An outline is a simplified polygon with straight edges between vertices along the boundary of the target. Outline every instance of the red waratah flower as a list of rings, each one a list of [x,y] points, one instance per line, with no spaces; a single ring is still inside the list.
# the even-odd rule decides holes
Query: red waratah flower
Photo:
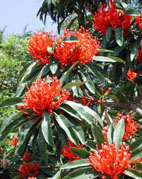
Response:
[[[45,112],[46,108],[50,114],[51,113],[53,112],[53,109],[57,109],[64,101],[65,100],[69,98],[70,93],[65,90],[61,91],[61,87],[59,87],[60,80],[57,79],[57,77],[50,78],[51,81],[50,82],[46,82],[45,79],[43,79],[39,78],[35,83],[34,82],[27,92],[25,97],[22,102],[23,104],[23,110],[21,106],[17,106],[24,114],[24,111],[29,109],[33,111],[34,113],[34,115],[38,115],[41,116]],[[27,111],[26,114],[28,114]]]
[[[136,133],[139,126],[139,124],[133,120],[132,115],[132,113],[131,113],[128,115],[124,116],[123,114],[119,113],[117,115],[117,119],[114,123],[114,129],[115,127],[119,121],[120,119],[124,119],[125,127],[125,132],[123,137],[123,141],[127,141],[130,140],[135,137],[134,134]],[[108,124],[107,127],[106,125],[103,129],[103,134],[107,140],[107,135],[109,128]]]
[[[38,179],[35,177],[28,177],[28,179]]]
[[[27,48],[29,52],[32,56],[34,61],[39,60],[40,60],[40,64],[44,64],[43,65],[48,63],[50,59],[51,54],[47,51],[47,47],[52,47],[53,43],[54,43],[55,37],[54,37],[52,32],[48,33],[49,32],[42,33],[44,32],[40,31],[34,35],[30,38],[29,43],[27,47]]]
[[[127,73],[126,79],[132,82],[133,83],[134,83],[134,79],[137,77],[137,73],[133,72],[130,68]]]
[[[98,146],[96,146],[96,150],[92,153],[91,152],[88,160],[87,158],[87,160],[97,172],[101,173],[103,177],[110,177],[110,179],[118,179],[120,175],[122,175],[124,170],[130,168],[131,168],[131,166],[132,160],[130,159],[131,155],[131,153],[133,152],[129,151],[129,146],[125,147],[122,143],[118,152],[114,143],[109,145],[105,143],[101,145],[101,149],[98,149]]]
[[[18,172],[19,171],[20,178],[23,179],[27,178],[28,177],[34,177],[39,173],[40,167],[38,164],[34,163],[25,163],[24,165],[20,165]]]
[[[16,147],[18,142],[18,138],[16,137],[15,137],[10,141],[10,145],[12,145]]]
[[[115,2],[113,1],[114,2],[110,2],[108,9],[108,11],[107,12],[106,5],[104,5],[100,6],[100,7],[95,14],[94,19],[93,25],[94,29],[98,30],[99,31],[104,35],[106,35],[106,31],[108,27],[108,26],[112,27],[113,31],[114,30],[119,27],[122,27],[124,31],[124,32],[128,30],[129,27],[132,22],[132,17],[129,15],[125,15],[125,11],[123,11],[117,10],[117,8]]]
[[[74,160],[80,160],[80,157],[79,157],[72,152],[70,148],[73,147],[80,149],[84,148],[83,147],[81,144],[77,145],[74,144],[68,139],[67,138],[69,146],[67,146],[63,145],[62,151],[62,155],[68,158],[68,161],[66,162],[70,162]]]
[[[136,22],[138,25],[141,32],[142,32],[142,12],[139,17],[135,17]]]
[[[61,65],[65,66],[66,65],[71,65],[75,63],[77,61],[80,63],[78,64],[90,63],[88,62],[92,61],[93,56],[98,54],[100,52],[95,49],[100,49],[100,44],[97,38],[90,35],[87,30],[86,30],[82,27],[78,30],[80,31],[75,30],[75,32],[69,32],[69,30],[64,29],[64,33],[63,37],[60,38],[62,39],[58,39],[57,42],[55,49],[54,56],[57,60],[59,60]],[[78,41],[66,42],[68,41],[63,41],[64,38],[75,34],[78,39]]]
[[[29,162],[33,160],[33,157],[31,153],[27,153],[27,151],[22,158],[23,161],[25,162]]]

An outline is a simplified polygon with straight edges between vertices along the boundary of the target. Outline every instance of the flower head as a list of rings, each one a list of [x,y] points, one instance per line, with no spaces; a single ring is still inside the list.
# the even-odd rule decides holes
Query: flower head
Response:
[[[95,50],[98,49],[100,49],[100,44],[97,38],[95,36],[94,38],[88,33],[89,32],[82,27],[78,30],[80,31],[75,30],[75,32],[69,32],[69,30],[64,29],[64,36],[57,40],[57,43],[55,48],[54,57],[58,60],[59,60],[61,65],[65,66],[66,65],[71,65],[75,63],[77,61],[80,63],[78,64],[90,63],[88,62],[92,61],[93,56],[99,53],[100,52]],[[78,39],[78,41],[74,41],[66,42],[68,41],[63,41],[64,38],[75,34]]]
[[[45,113],[46,108],[50,114],[51,113],[53,112],[53,109],[57,109],[64,101],[65,100],[69,98],[70,93],[65,90],[62,90],[61,92],[61,87],[59,87],[60,80],[57,79],[57,77],[50,78],[51,81],[50,82],[46,82],[45,79],[43,79],[39,78],[35,83],[34,82],[27,92],[25,97],[22,102],[23,103],[23,109],[21,109],[22,107],[20,106],[17,107],[24,112],[26,110],[32,110],[34,113],[34,115],[43,115],[44,111]]]
[[[24,165],[20,165],[18,172],[19,171],[20,178],[23,179],[27,178],[28,177],[34,177],[39,173],[40,167],[38,164],[34,163],[25,163]]]
[[[126,79],[132,82],[133,83],[134,83],[134,79],[137,77],[137,73],[133,72],[130,68],[127,73]]]
[[[132,17],[129,15],[125,14],[125,11],[123,11],[117,10],[117,7],[114,1],[110,3],[107,11],[106,6],[107,5],[102,5],[97,11],[94,16],[93,26],[94,28],[95,29],[99,31],[104,35],[106,35],[106,31],[108,27],[112,27],[113,31],[114,30],[119,27],[122,27],[125,33],[127,31],[129,27],[132,22]]]
[[[135,17],[136,22],[138,25],[141,32],[142,32],[142,12],[139,17]]]
[[[16,137],[12,138],[12,140],[10,141],[10,145],[12,145],[16,147],[18,142],[18,138]]]
[[[33,157],[31,153],[27,153],[27,151],[22,158],[23,161],[25,162],[29,162],[33,160]]]
[[[97,145],[96,147],[97,149],[92,153],[90,153],[90,155],[88,159],[87,160],[92,166],[94,169],[100,173],[101,173],[101,175],[105,177],[109,177],[112,179],[118,179],[121,174],[123,174],[123,171],[126,169],[131,168],[131,166],[132,160],[130,159],[131,155],[131,151],[129,151],[129,146],[125,147],[122,143],[118,152],[114,143],[110,145],[105,143],[101,145],[101,149],[98,149]]]
[[[68,158],[68,162],[70,162],[74,160],[80,160],[80,157],[79,157],[72,152],[70,148],[72,147],[76,148],[81,149],[83,148],[81,144],[77,145],[74,144],[68,139],[67,138],[69,146],[63,145],[62,151],[62,155]]]
[[[47,47],[52,47],[52,46],[54,42],[55,38],[52,33],[53,32],[47,33],[49,32],[42,33],[44,32],[40,31],[34,35],[30,38],[29,43],[27,47],[27,48],[29,52],[32,56],[34,61],[39,60],[40,60],[40,64],[44,64],[43,65],[49,62],[51,54],[47,51]]]
[[[114,129],[115,127],[120,120],[121,119],[123,119],[125,124],[125,132],[123,137],[123,141],[127,141],[130,140],[135,137],[134,134],[136,133],[139,126],[139,124],[135,121],[134,121],[132,117],[132,113],[129,114],[125,116],[121,113],[118,113],[117,115],[117,119],[114,123]],[[103,133],[106,139],[107,139],[107,135],[109,128],[108,124],[107,127],[106,125],[103,129]]]

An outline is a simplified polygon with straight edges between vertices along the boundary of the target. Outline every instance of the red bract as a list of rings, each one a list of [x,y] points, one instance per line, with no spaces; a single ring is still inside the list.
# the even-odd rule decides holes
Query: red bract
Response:
[[[133,72],[130,68],[127,73],[126,79],[132,82],[133,83],[134,83],[134,79],[137,77],[137,73]]]
[[[28,177],[34,177],[39,173],[40,167],[38,164],[34,163],[25,163],[24,165],[20,165],[19,170],[19,174],[21,179],[24,179]]]
[[[32,56],[34,61],[39,60],[40,60],[40,64],[45,64],[49,62],[51,54],[47,51],[47,47],[52,47],[52,46],[54,42],[55,37],[53,36],[52,32],[48,33],[49,32],[42,33],[44,32],[40,31],[34,35],[30,38],[29,43],[27,47],[27,48],[29,52]]]
[[[57,43],[55,48],[54,57],[58,60],[59,60],[61,65],[65,66],[66,65],[71,65],[75,63],[77,61],[80,63],[78,64],[90,63],[88,62],[92,61],[93,56],[98,54],[100,52],[95,50],[98,49],[100,49],[100,44],[97,38],[95,36],[94,38],[89,34],[87,30],[85,31],[86,30],[82,27],[77,31],[73,32],[69,32],[69,30],[64,30],[64,36],[57,40]],[[74,41],[66,42],[68,41],[63,41],[64,38],[75,34],[78,39],[78,41]]]
[[[133,18],[129,15],[125,15],[125,11],[123,11],[117,10],[117,8],[115,2],[110,2],[108,9],[108,12],[106,9],[106,5],[104,5],[100,6],[100,7],[95,14],[94,19],[93,25],[94,29],[98,30],[99,31],[104,35],[106,35],[106,31],[108,27],[108,26],[112,27],[113,31],[114,30],[119,27],[122,27],[125,33],[127,31],[129,27],[132,22],[131,19]]]
[[[25,162],[29,162],[33,160],[32,154],[30,153],[28,153],[26,152],[23,157],[22,160]]]
[[[138,25],[141,32],[142,32],[142,12],[139,17],[135,17],[136,22]]]
[[[130,168],[131,168],[131,166],[132,160],[130,159],[131,155],[131,153],[133,152],[129,151],[129,146],[125,147],[125,145],[121,144],[120,149],[118,152],[114,143],[110,145],[105,143],[101,145],[101,149],[99,151],[98,146],[96,146],[96,150],[92,153],[90,153],[89,159],[86,160],[91,164],[94,169],[100,173],[104,177],[109,177],[112,179],[118,179],[120,175],[122,175],[124,170]]]
[[[62,151],[62,155],[68,158],[68,161],[66,162],[70,162],[74,160],[80,160],[80,157],[76,156],[71,150],[70,148],[73,147],[80,149],[82,149],[83,148],[81,144],[77,145],[74,144],[68,139],[67,138],[69,146],[67,146],[63,145]]]
[[[50,78],[50,82],[46,82],[45,79],[42,79],[40,78],[34,83],[32,85],[26,94],[26,95],[22,102],[23,104],[23,110],[21,106],[18,106],[19,109],[24,112],[24,111],[29,109],[33,111],[34,113],[34,115],[43,115],[44,111],[45,113],[46,108],[50,114],[51,113],[53,112],[53,109],[57,109],[64,101],[65,100],[69,98],[70,93],[65,90],[61,91],[61,87],[59,87],[60,80],[57,79],[57,77],[52,77],[54,78]]]
[[[16,137],[15,137],[10,141],[10,145],[12,145],[16,147],[18,142],[18,138]]]

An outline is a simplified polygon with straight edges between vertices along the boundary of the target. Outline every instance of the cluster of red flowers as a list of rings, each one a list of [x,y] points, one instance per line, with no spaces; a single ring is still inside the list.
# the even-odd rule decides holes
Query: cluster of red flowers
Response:
[[[24,111],[31,109],[34,113],[34,115],[43,115],[44,111],[45,113],[46,108],[50,114],[51,113],[53,112],[53,109],[57,109],[64,101],[65,100],[69,98],[70,93],[65,90],[61,91],[61,87],[59,87],[60,80],[57,79],[57,77],[52,77],[54,78],[50,78],[50,82],[46,82],[45,79],[40,79],[42,78],[37,79],[36,83],[33,83],[32,85],[26,94],[26,95],[22,102],[23,102],[23,108],[22,106],[18,106],[19,109],[27,114],[29,113]]]
[[[114,143],[110,145],[105,143],[101,145],[101,149],[98,149],[98,146],[96,146],[96,150],[92,153],[90,153],[89,159],[86,160],[92,165],[92,166],[95,170],[102,174],[102,177],[106,177],[106,178],[110,177],[112,179],[118,179],[121,174],[123,174],[124,170],[130,168],[131,168],[132,159],[131,161],[130,157],[131,159],[131,151],[129,151],[129,146],[125,147],[122,143],[118,152]]]
[[[38,164],[34,163],[27,163],[29,162],[25,163],[24,165],[20,165],[19,170],[19,174],[21,179],[24,179],[30,177],[34,177],[39,173],[40,167]]]
[[[107,31],[108,26],[111,26],[114,31],[116,29],[114,28],[122,27],[125,33],[127,31],[129,27],[132,22],[131,19],[133,18],[129,15],[125,14],[125,12],[123,11],[117,10],[117,8],[114,0],[112,3],[111,0],[108,8],[108,12],[105,5],[100,6],[100,7],[95,14],[94,19],[93,25],[94,29],[98,30],[99,31],[104,35],[106,34],[106,29]]]
[[[131,114],[125,116],[121,113],[118,113],[117,115],[117,119],[114,123],[114,128],[120,120],[120,119],[124,119],[125,127],[125,132],[123,137],[123,141],[127,141],[130,140],[135,137],[134,134],[136,133],[139,126],[139,124],[135,121],[134,121],[132,117],[132,113],[129,113]],[[103,133],[106,139],[107,139],[107,135],[109,127],[108,125],[103,128]]]
[[[22,159],[25,164],[21,165],[20,166],[18,172],[19,175],[21,179],[27,179],[25,178],[30,179],[35,179],[37,178],[33,178],[39,173],[40,167],[37,163],[29,163],[34,159],[31,153],[28,153],[26,152],[23,157]]]
[[[72,147],[80,149],[84,148],[83,147],[81,144],[77,145],[74,144],[68,139],[67,138],[69,146],[63,145],[62,151],[62,155],[68,158],[68,161],[66,162],[70,162],[74,160],[80,160],[80,157],[79,157],[72,152],[70,148]]]
[[[18,138],[16,137],[12,138],[12,140],[10,141],[10,145],[12,145],[16,147],[18,142]]]
[[[138,24],[139,28],[141,31],[142,33],[142,12],[139,17],[135,17],[136,23]]]
[[[78,30],[80,31],[75,30],[75,32],[70,32],[70,31],[65,29],[63,37],[60,38],[62,39],[58,39],[55,48],[54,57],[58,60],[59,60],[61,65],[65,66],[66,65],[71,65],[78,61],[80,65],[81,64],[87,63],[91,61],[92,61],[93,56],[98,54],[100,52],[95,49],[100,49],[100,44],[97,38],[95,37],[94,39],[88,32],[88,30],[86,30],[82,27]],[[78,39],[77,41],[69,41],[71,42],[64,41],[64,38],[71,36],[71,35],[75,35]]]
[[[48,34],[48,32],[44,33],[41,31],[40,31],[34,35],[30,38],[29,43],[27,47],[28,50],[31,55],[32,55],[33,59],[33,60],[37,61],[35,60],[40,60],[40,64],[45,64],[49,62],[51,54],[47,51],[47,47],[52,47],[53,43],[54,43],[55,37],[54,37],[52,32]]]

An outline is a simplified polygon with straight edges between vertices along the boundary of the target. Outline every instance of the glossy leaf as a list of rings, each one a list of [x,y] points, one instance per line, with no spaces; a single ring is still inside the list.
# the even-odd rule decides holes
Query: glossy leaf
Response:
[[[50,58],[49,67],[51,71],[52,74],[55,74],[58,69],[58,65],[60,63],[55,59],[53,59],[52,55]]]
[[[113,133],[114,131],[113,124],[112,122],[109,126],[108,133],[107,131],[107,136],[109,144],[113,143]]]
[[[124,134],[125,131],[124,126],[125,128],[124,124],[124,120],[122,118],[117,124],[114,130],[113,137],[113,143],[114,141],[117,149],[118,150],[119,150],[121,141],[122,141]]]
[[[106,33],[106,41],[109,42],[110,40],[111,35],[112,31],[112,27],[108,27]]]
[[[67,163],[61,166],[60,169],[70,169],[78,167],[89,166],[90,165],[89,162],[88,163],[86,159],[82,159],[80,160],[76,160],[72,162]]]
[[[115,29],[115,37],[116,43],[120,46],[124,45],[123,44],[124,39],[123,38],[123,31],[122,27],[119,27]]]
[[[103,56],[95,56],[94,55],[93,60],[101,62],[107,62],[116,63],[117,62],[124,63],[126,62],[121,59],[117,57],[113,57],[111,56],[107,57]]]
[[[141,40],[136,40],[138,41],[134,41],[130,47],[130,61],[133,61],[135,57],[137,54],[140,41]]]
[[[43,120],[41,126],[41,130],[45,140],[50,146],[54,147],[55,146],[53,138],[51,126],[49,125],[51,125],[50,122],[50,116],[46,110],[43,116]]]
[[[22,100],[22,98],[14,97],[16,98],[9,98],[5,100],[0,104],[0,108],[3,107],[10,106],[14,105],[21,104]]]
[[[87,159],[88,158],[90,153],[84,149],[80,149],[72,147],[70,148],[72,152],[82,159]]]
[[[132,151],[142,147],[142,136],[140,136],[137,140],[130,144],[130,150],[132,150]]]
[[[83,85],[87,82],[85,81],[83,82],[74,82],[68,83],[64,86],[63,87],[61,90],[61,91],[68,88],[72,88],[74,86],[78,87]]]
[[[139,172],[133,169],[126,169],[125,171],[124,169],[124,174],[126,174],[126,175],[136,179],[142,179],[142,173]]]

